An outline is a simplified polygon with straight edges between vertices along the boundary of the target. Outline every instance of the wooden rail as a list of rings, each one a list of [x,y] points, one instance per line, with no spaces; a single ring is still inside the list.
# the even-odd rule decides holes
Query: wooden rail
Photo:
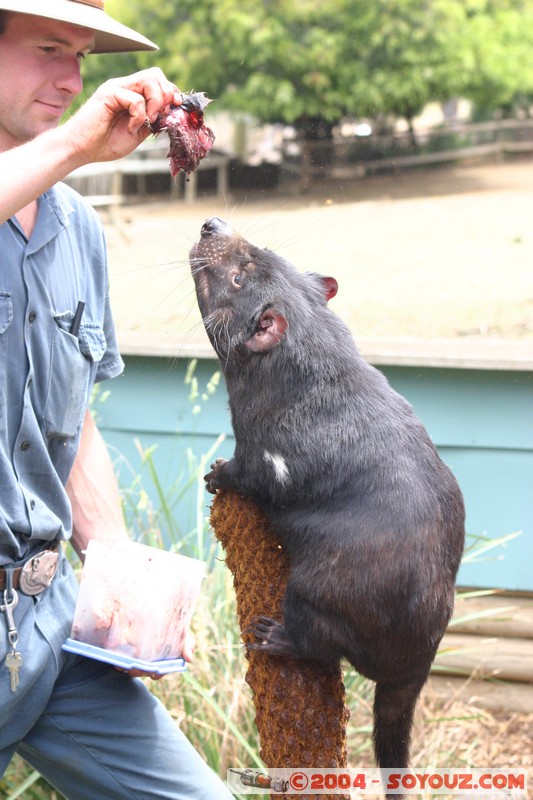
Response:
[[[509,156],[533,154],[533,119],[521,120],[503,120],[480,123],[452,122],[442,127],[416,130],[416,145],[412,140],[408,131],[383,133],[373,132],[369,137],[335,137],[331,140],[311,141],[297,140],[298,151],[296,155],[287,149],[282,162],[282,172],[293,181],[295,175],[300,182],[300,191],[312,180],[323,180],[325,175],[336,180],[351,180],[380,172],[390,172],[432,165],[474,160],[502,159]],[[294,148],[295,142],[291,142],[289,147]],[[450,145],[454,139],[457,146]]]
[[[463,339],[391,339],[375,337],[358,337],[357,344],[364,358],[372,364],[378,366],[409,366],[413,367],[482,370],[496,370],[526,372],[533,371],[533,347],[530,340],[507,340],[486,337],[475,340]],[[214,359],[214,351],[203,329],[187,337],[187,343],[183,346],[163,333],[145,331],[119,330],[121,351],[127,355],[176,358],[181,356],[204,359]]]
[[[305,166],[300,162],[283,161],[282,172],[297,176],[323,180],[325,171],[330,178],[340,180],[349,180],[380,172],[395,172],[399,170],[441,164],[473,160],[481,160],[491,158],[503,158],[508,155],[519,154],[524,155],[533,153],[533,141],[521,142],[506,142],[502,141],[453,149],[449,149],[433,152],[404,155],[400,154],[376,159],[368,159],[362,156],[359,161],[352,163],[342,163],[335,158],[331,164],[315,164],[311,162]]]
[[[173,180],[169,172],[169,160],[165,157],[128,157],[110,162],[102,162],[85,165],[75,170],[65,179],[66,183],[79,191],[95,206],[113,206],[123,204],[127,195],[124,182],[126,176],[138,177],[140,186],[139,194],[143,197],[146,193],[145,176],[158,174],[168,176],[171,183],[170,195],[173,199],[181,195],[180,176]],[[228,186],[229,156],[217,153],[210,155],[200,163],[196,171],[190,174],[189,180],[184,181],[184,199],[191,202],[196,199],[198,190],[197,171],[216,170],[217,197],[223,198],[227,196]],[[98,191],[94,192],[84,188],[84,185],[97,187]]]
[[[454,696],[480,706],[533,713],[533,595],[516,595],[496,592],[484,597],[457,600],[453,621],[443,639],[433,666],[430,690],[445,699]]]

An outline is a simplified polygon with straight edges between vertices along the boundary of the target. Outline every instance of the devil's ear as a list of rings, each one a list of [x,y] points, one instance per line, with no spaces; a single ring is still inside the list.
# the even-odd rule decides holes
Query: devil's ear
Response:
[[[288,322],[282,314],[274,309],[267,309],[260,317],[256,331],[250,339],[245,342],[245,345],[254,352],[266,352],[278,345],[281,341],[288,326]]]
[[[337,294],[338,290],[338,284],[335,278],[331,277],[319,276],[323,286],[324,294],[326,301],[327,302],[333,298]]]
[[[338,293],[338,284],[335,278],[331,277],[327,277],[314,272],[304,273],[319,287],[326,302],[332,299]]]

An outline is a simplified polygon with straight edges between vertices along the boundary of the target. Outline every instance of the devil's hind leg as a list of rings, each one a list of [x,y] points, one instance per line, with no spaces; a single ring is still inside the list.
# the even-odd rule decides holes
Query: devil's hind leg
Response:
[[[318,660],[328,662],[338,662],[342,653],[337,646],[335,641],[339,625],[338,621],[323,609],[312,603],[289,582],[285,592],[282,620],[275,620],[263,615],[256,617],[247,628],[245,632],[253,635],[256,641],[246,646],[250,649],[256,649],[274,655],[296,658]],[[347,634],[343,629],[342,636],[344,642]]]
[[[245,628],[244,632],[253,635],[257,641],[251,643],[247,643],[247,649],[260,650],[274,656],[281,656],[291,658],[302,658],[303,656],[289,635],[283,623],[262,615],[253,619],[249,625]]]

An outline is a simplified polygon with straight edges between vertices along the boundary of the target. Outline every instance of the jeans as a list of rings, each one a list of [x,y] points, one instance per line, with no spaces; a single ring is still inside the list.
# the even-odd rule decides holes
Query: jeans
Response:
[[[17,691],[11,693],[9,673],[3,662],[8,648],[4,615],[0,613],[0,776],[4,771],[16,751],[68,800],[229,800],[232,796],[195,750],[164,707],[148,690],[143,682],[102,663],[61,651],[61,645],[69,635],[77,589],[77,582],[66,559],[60,555],[60,565],[51,587],[32,599],[19,592],[19,602],[14,613],[19,636],[18,648],[23,658]]]

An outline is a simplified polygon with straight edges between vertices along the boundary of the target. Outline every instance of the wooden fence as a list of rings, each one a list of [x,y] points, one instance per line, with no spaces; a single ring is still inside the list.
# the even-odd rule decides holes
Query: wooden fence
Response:
[[[503,120],[472,124],[464,123],[455,123],[416,132],[415,143],[408,131],[403,132],[373,133],[368,136],[336,137],[326,141],[301,141],[287,143],[283,156],[283,171],[294,179],[295,174],[302,183],[323,179],[325,175],[334,179],[352,179],[375,173],[458,161],[497,159],[515,155],[533,154],[533,119],[518,120]]]
[[[280,180],[289,179],[302,189],[326,177],[335,180],[351,180],[382,171],[390,172],[422,166],[463,161],[499,159],[515,155],[533,154],[533,118],[472,124],[456,123],[417,132],[415,145],[408,132],[373,133],[369,136],[335,137],[331,140],[286,142],[283,148]],[[198,172],[208,170],[216,171],[216,191],[218,197],[227,198],[231,155],[213,150],[186,182],[182,173],[176,180],[171,179],[166,151],[169,145],[149,140],[131,155],[117,161],[86,165],[72,172],[65,180],[89,199],[96,206],[117,206],[132,197],[143,200],[147,195],[147,177],[153,175],[160,175],[161,193],[174,198],[182,196],[188,202],[197,198]]]
[[[198,179],[197,172],[211,170],[216,171],[216,195],[223,198],[227,196],[228,184],[229,156],[223,152],[211,151],[194,172],[186,179],[184,173],[180,173],[175,179],[171,178],[169,163],[166,153],[168,149],[168,142],[163,146],[157,141],[147,142],[130,155],[117,161],[93,163],[83,166],[72,172],[65,181],[87,198],[92,205],[110,207],[123,204],[130,195],[143,200],[147,195],[147,177],[153,175],[161,176],[161,185],[165,187],[162,192],[174,199],[182,196],[187,201],[193,201],[197,198]],[[129,178],[132,185],[128,187],[126,182]]]

